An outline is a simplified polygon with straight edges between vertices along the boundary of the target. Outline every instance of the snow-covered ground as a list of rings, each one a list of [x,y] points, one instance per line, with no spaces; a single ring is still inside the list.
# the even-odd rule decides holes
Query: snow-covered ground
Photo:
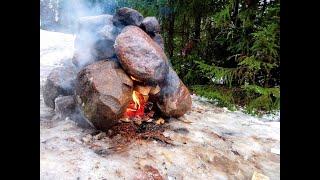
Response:
[[[55,67],[62,66],[62,61],[65,60],[72,58],[74,49],[73,50],[73,46],[74,36],[73,35],[47,31],[40,29],[40,78],[46,78],[51,69]]]
[[[55,118],[53,110],[44,105],[42,95],[40,93],[40,179],[134,179],[134,177],[141,177],[141,173],[145,171],[144,166],[149,165],[158,170],[164,179],[251,179],[254,173],[261,173],[273,180],[280,179],[280,121],[268,121],[265,117],[259,118],[251,116],[239,111],[233,112],[229,111],[225,108],[219,108],[208,102],[203,98],[192,95],[193,103],[191,111],[179,119],[169,119],[168,127],[164,134],[174,140],[175,146],[164,145],[156,141],[141,141],[127,144],[124,148],[115,146],[114,140],[106,137],[98,140],[91,137],[92,129],[84,129],[78,126],[68,118],[62,120]],[[45,79],[52,68],[60,66],[66,61],[70,61],[73,53],[73,35],[41,30],[40,35],[40,84],[43,85]]]
[[[275,111],[270,113],[263,114],[261,118],[258,118],[262,121],[270,121],[268,122],[275,121],[280,121],[280,110]],[[210,103],[216,105],[218,105],[218,100],[214,99],[208,99],[204,97],[198,96],[194,96],[194,101],[195,99],[197,100]],[[237,107],[237,110],[233,112],[238,113],[244,113],[245,111],[243,107]],[[225,108],[222,108],[226,110],[227,110],[226,106]]]

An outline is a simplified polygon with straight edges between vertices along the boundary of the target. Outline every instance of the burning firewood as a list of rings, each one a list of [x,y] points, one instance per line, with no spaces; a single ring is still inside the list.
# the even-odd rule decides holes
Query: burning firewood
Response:
[[[152,87],[150,90],[149,94],[154,95],[160,92],[160,87],[157,85],[156,87]]]
[[[148,95],[150,91],[152,88],[151,86],[144,86],[136,85],[134,88],[134,90],[142,94],[143,95]]]
[[[163,123],[165,122],[163,118],[159,118],[156,122],[157,125],[165,124]]]
[[[150,86],[146,86],[136,85],[134,88],[134,90],[140,93],[140,95],[141,93],[143,97],[145,102],[147,102],[149,97],[149,93],[152,87]]]

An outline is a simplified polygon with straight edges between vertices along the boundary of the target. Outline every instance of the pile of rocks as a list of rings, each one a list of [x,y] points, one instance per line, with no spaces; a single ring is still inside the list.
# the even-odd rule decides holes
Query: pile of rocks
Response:
[[[52,71],[49,75],[46,82],[43,93],[45,104],[64,116],[81,112],[86,120],[97,129],[107,129],[116,123],[118,119],[122,117],[132,97],[135,82],[142,82],[147,86],[156,87],[160,87],[160,91],[154,95],[152,99],[163,116],[168,117],[180,117],[191,109],[191,99],[189,91],[169,64],[168,58],[164,52],[163,40],[160,34],[160,25],[155,17],[148,17],[144,18],[138,11],[128,8],[120,8],[114,16],[110,15],[105,15],[85,17],[81,18],[78,23],[78,30],[74,44],[75,49],[74,56],[72,60],[74,66],[59,68]]]

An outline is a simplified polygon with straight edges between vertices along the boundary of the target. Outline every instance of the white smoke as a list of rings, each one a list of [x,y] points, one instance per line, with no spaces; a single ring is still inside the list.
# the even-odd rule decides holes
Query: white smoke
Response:
[[[98,1],[82,0],[40,0],[40,18],[41,24],[43,29],[64,32],[74,32],[76,29],[76,23],[79,18],[87,16],[92,16],[104,14],[113,14],[115,10],[118,5],[117,0],[102,0]],[[59,26],[58,28],[55,26]]]

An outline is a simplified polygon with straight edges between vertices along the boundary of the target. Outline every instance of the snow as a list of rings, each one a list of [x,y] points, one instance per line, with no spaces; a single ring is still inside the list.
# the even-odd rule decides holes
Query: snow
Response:
[[[214,77],[213,76],[212,81],[213,83],[218,84],[224,84],[225,80],[222,76],[220,79],[218,79]]]
[[[71,34],[66,34],[57,32],[53,32],[47,31],[40,29],[40,77],[42,77],[42,79],[48,75],[49,71],[49,69],[51,69],[55,67],[62,66],[63,61],[72,58],[74,49],[73,44],[75,36]]]
[[[114,147],[113,140],[106,137],[101,140],[95,140],[89,144],[82,141],[82,138],[92,133],[94,129],[84,129],[76,125],[71,118],[57,119],[53,110],[44,105],[42,95],[40,92],[40,179],[132,179],[142,170],[144,165],[150,165],[159,170],[160,174],[166,179],[213,179],[250,179],[255,172],[261,173],[273,180],[280,179],[280,121],[267,121],[263,118],[254,117],[239,111],[233,112],[224,108],[220,108],[209,102],[204,98],[192,95],[192,110],[179,119],[171,118],[167,123],[170,127],[163,133],[174,141],[175,146],[166,146],[159,142],[145,141],[129,143],[123,152],[113,152],[110,148]],[[63,61],[68,61],[72,59],[74,35],[40,30],[40,85],[43,85],[44,81],[51,70],[55,67],[62,66]],[[98,147],[106,151],[106,155],[102,156],[95,152],[94,147]],[[174,131],[178,128],[185,128],[188,133],[184,134]]]
[[[42,64],[43,63],[47,63],[48,58],[47,53],[51,53],[53,55],[49,57],[51,58],[53,56],[57,56],[59,58],[52,59],[54,60],[51,59],[52,63],[56,63],[60,58],[61,57],[71,57],[73,54],[73,44],[75,36],[72,34],[66,34],[58,32],[52,32],[40,29],[40,56],[46,59],[44,61],[41,59]],[[49,64],[45,64],[43,65],[47,65]]]
[[[280,110],[277,110],[279,111],[268,113],[269,114],[265,114],[261,117],[267,121],[280,121]]]
[[[276,110],[278,111],[271,112],[269,113],[263,114],[261,118],[258,118],[262,121],[280,121],[280,110]],[[193,94],[192,97],[200,101],[208,103],[213,103],[211,104],[217,105],[218,103],[216,99],[209,99],[204,97],[198,96]],[[244,107],[238,107],[236,111],[233,112],[237,113],[241,113],[245,114],[244,111],[245,113]],[[227,111],[229,111],[226,107],[222,107]]]

